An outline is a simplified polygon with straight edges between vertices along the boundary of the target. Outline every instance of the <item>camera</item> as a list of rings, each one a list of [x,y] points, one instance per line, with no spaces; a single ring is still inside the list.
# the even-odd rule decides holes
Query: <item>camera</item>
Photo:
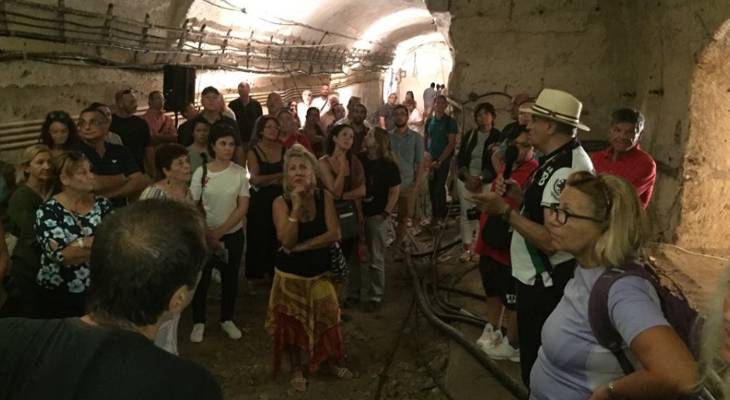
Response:
[[[477,220],[479,219],[481,214],[481,210],[480,209],[476,207],[472,207],[472,208],[466,210],[466,215],[468,220]]]

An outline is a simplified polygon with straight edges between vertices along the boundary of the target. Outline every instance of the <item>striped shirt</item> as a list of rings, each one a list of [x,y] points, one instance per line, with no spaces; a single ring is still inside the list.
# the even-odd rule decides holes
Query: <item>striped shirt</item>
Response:
[[[526,186],[521,214],[536,223],[544,224],[544,208],[554,203],[558,203],[560,194],[568,177],[573,173],[579,171],[594,171],[591,159],[577,140],[573,139],[558,149],[540,159],[540,165],[535,171]],[[556,267],[562,264],[575,261],[573,256],[565,252],[557,252],[551,255],[546,254],[533,244],[526,241],[524,237],[518,232],[514,230],[512,238],[510,252],[513,270],[513,276],[522,283],[528,285],[534,285],[538,274],[546,287],[552,286],[550,272]]]

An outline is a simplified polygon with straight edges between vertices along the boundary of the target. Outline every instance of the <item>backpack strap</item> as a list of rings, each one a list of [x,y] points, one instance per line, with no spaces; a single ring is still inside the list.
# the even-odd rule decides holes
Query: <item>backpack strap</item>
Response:
[[[588,313],[589,322],[594,336],[600,345],[606,348],[613,353],[620,365],[624,373],[627,375],[634,372],[634,368],[625,353],[622,346],[623,340],[621,336],[612,323],[609,312],[608,303],[608,299],[611,286],[619,279],[628,276],[640,276],[654,283],[647,275],[645,268],[641,264],[631,261],[624,269],[614,268],[606,270],[598,279],[591,290],[589,298]]]

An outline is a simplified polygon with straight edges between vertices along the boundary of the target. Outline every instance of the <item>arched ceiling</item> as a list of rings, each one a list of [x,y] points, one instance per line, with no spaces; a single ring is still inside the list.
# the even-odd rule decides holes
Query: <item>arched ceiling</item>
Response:
[[[352,0],[267,0],[193,0],[185,18],[202,23],[212,23],[228,27],[239,34],[255,35],[255,37],[280,36],[290,37],[290,41],[301,41],[326,45],[341,45],[345,47],[376,51],[393,52],[401,41],[438,31],[434,18],[428,10],[424,0],[382,0],[374,1]]]
[[[431,13],[423,0],[160,0],[150,5],[148,0],[117,0],[113,4],[106,0],[10,0],[11,11],[38,16],[38,28],[30,28],[17,18],[6,22],[10,29],[3,35],[18,48],[24,45],[13,38],[24,38],[64,44],[64,57],[75,61],[143,68],[156,68],[168,64],[183,64],[214,68],[226,68],[252,72],[290,74],[295,73],[333,73],[345,69],[382,70],[391,64],[400,44],[413,38],[427,36],[441,32],[440,41],[446,41],[444,23],[439,13]],[[53,44],[30,56],[38,58],[52,58],[49,52],[61,53],[61,47]],[[27,51],[23,50],[7,56],[28,58]],[[59,22],[48,29],[40,25],[47,20]],[[93,32],[85,32],[77,26],[94,28]]]

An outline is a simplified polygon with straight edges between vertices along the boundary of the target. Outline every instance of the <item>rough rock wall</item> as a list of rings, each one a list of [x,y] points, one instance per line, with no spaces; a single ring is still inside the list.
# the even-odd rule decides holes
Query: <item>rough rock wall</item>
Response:
[[[728,115],[730,99],[730,68],[727,63],[730,47],[726,33],[730,16],[730,3],[710,0],[685,1],[673,0],[659,3],[641,1],[631,6],[639,27],[631,69],[636,77],[636,102],[648,117],[648,133],[643,141],[658,162],[659,177],[652,207],[655,224],[662,238],[684,247],[722,255],[730,255],[730,246],[727,242],[729,211],[727,197],[730,187],[727,129],[730,124]]]
[[[650,209],[656,239],[673,242],[685,247],[721,254],[730,254],[726,238],[729,229],[721,221],[730,220],[730,207],[726,198],[730,184],[727,132],[730,95],[730,67],[726,66],[730,48],[722,25],[730,16],[730,3],[710,0],[649,2],[645,1],[590,1],[552,0],[548,1],[476,0],[445,1],[428,0],[430,10],[451,12],[450,40],[454,50],[455,62],[449,89],[452,96],[464,100],[472,93],[479,94],[491,91],[503,91],[513,95],[522,91],[537,93],[542,86],[560,88],[575,94],[584,104],[584,120],[593,130],[581,138],[605,139],[611,110],[623,106],[637,107],[647,115],[647,123],[641,146],[656,158],[659,174],[653,202]],[[496,100],[498,108],[506,108],[506,101]]]
[[[513,95],[524,91],[536,95],[542,87],[558,88],[574,93],[584,104],[584,120],[593,130],[583,138],[602,137],[607,127],[610,110],[627,102],[624,95],[630,86],[620,66],[622,62],[615,47],[624,30],[621,1],[603,5],[590,1],[513,1],[499,0],[471,1],[451,2],[450,42],[454,49],[454,68],[449,86],[449,94],[464,101],[472,94],[481,94],[492,91],[501,91]]]
[[[163,90],[163,72],[148,72],[110,68],[57,65],[31,61],[3,62],[0,71],[0,92],[7,101],[0,102],[0,125],[17,122],[40,120],[50,111],[63,110],[75,115],[92,102],[102,102],[113,105],[115,92],[123,88],[134,88],[138,93],[139,109],[147,108],[147,95],[154,90]],[[287,100],[300,99],[301,88],[318,88],[320,84],[332,81],[343,103],[347,102],[350,96],[360,96],[370,111],[375,112],[381,104],[382,82],[380,73],[363,73],[350,76],[332,76],[326,75],[293,77],[258,75],[230,71],[206,70],[196,72],[196,94],[206,86],[213,85],[227,95],[236,95],[238,83],[243,80],[251,82],[254,95],[265,96],[269,91],[289,89]],[[0,159],[15,163],[20,152],[16,150],[0,152]]]

